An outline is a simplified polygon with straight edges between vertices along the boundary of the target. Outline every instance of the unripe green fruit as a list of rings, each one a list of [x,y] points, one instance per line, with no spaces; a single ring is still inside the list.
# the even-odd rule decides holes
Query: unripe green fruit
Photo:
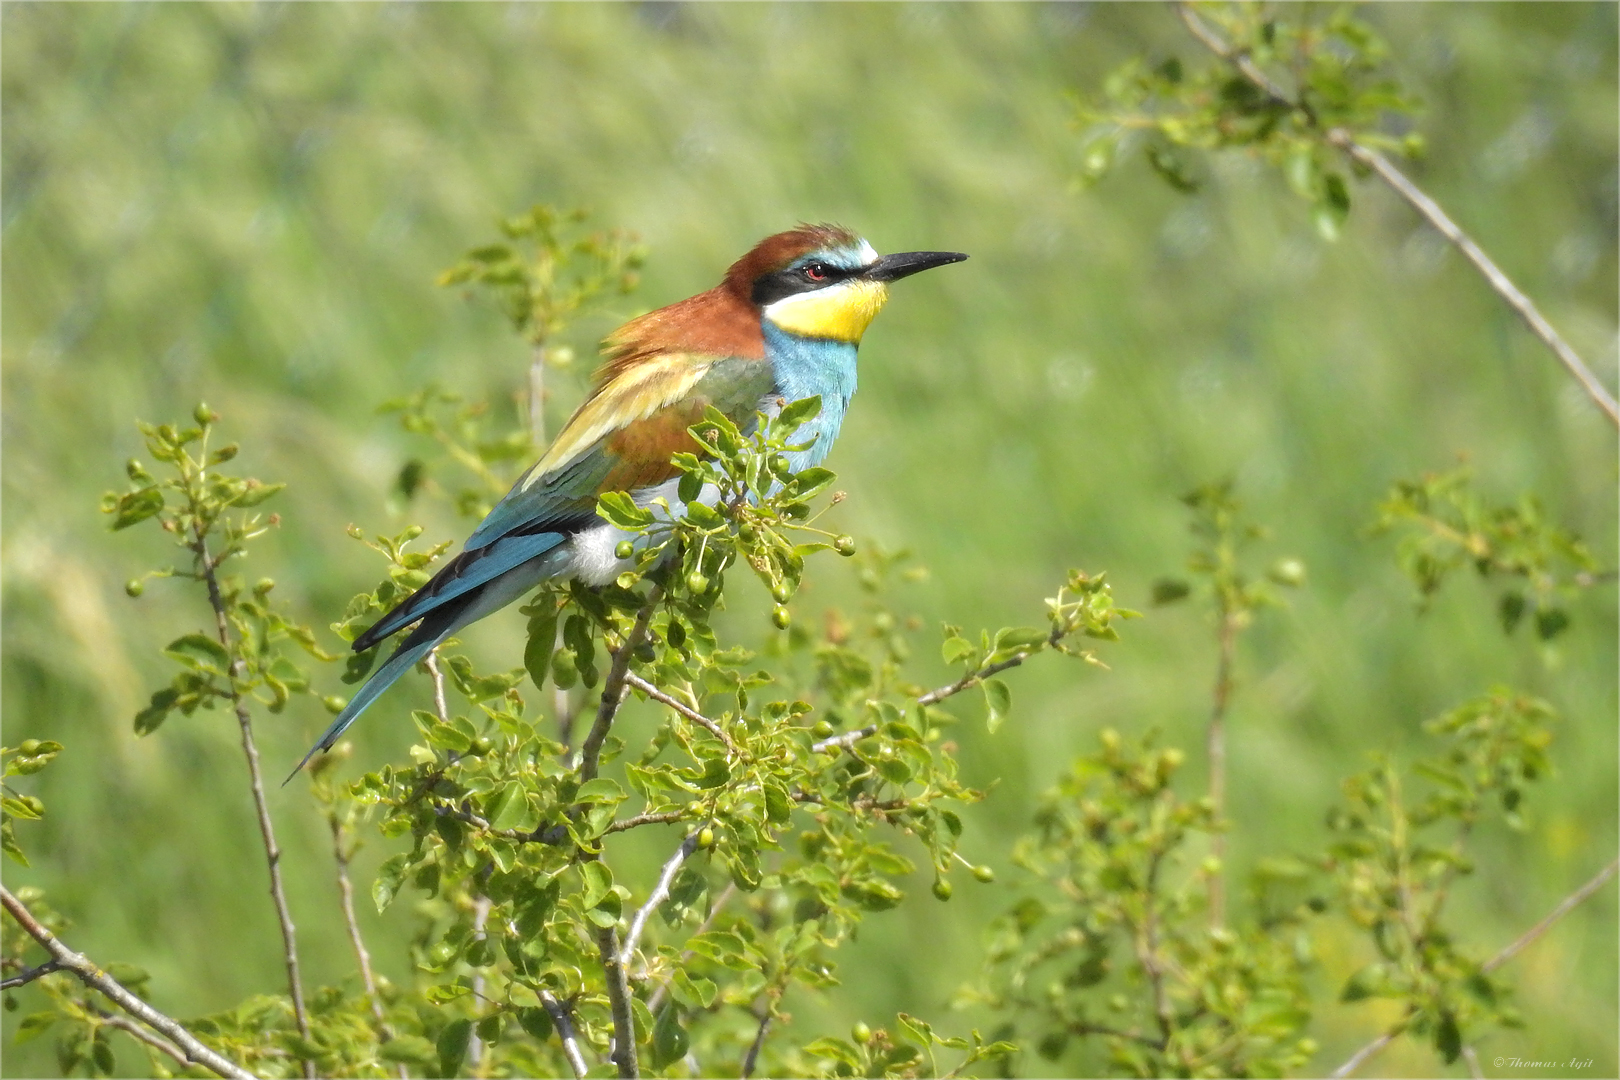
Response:
[[[615,546],[615,557],[620,560],[627,560],[633,557],[634,553],[634,546],[632,541],[628,540],[622,540]]]
[[[779,630],[785,630],[789,628],[791,624],[791,614],[786,607],[779,605],[774,608],[771,617],[772,622]]]
[[[272,590],[275,586],[275,581],[270,578],[266,577],[261,579],[254,585],[254,592],[258,594],[265,594]]]
[[[846,557],[853,556],[856,551],[856,545],[854,539],[847,535],[841,535],[835,538],[834,545],[835,550],[841,555]]]
[[[144,582],[140,579],[131,579],[125,583],[124,590],[129,597],[136,598],[140,597],[144,591]]]
[[[493,749],[493,745],[489,739],[485,737],[478,737],[472,741],[469,751],[470,756],[481,757],[487,755]]]
[[[207,425],[214,419],[214,415],[206,404],[200,402],[194,409],[193,417],[197,424],[202,425]]]
[[[695,595],[702,595],[708,591],[710,584],[709,578],[702,573],[694,571],[687,578],[687,588]]]
[[[745,543],[752,543],[757,537],[757,531],[753,525],[744,523],[738,527],[738,537]]]
[[[858,1022],[852,1026],[851,1034],[855,1042],[859,1044],[864,1045],[870,1041],[872,1037],[872,1029],[864,1022]]]
[[[779,603],[784,604],[791,598],[793,591],[790,585],[784,581],[776,584],[772,590],[772,594],[775,600]]]
[[[789,473],[790,469],[789,463],[785,455],[779,454],[773,454],[768,462],[771,472],[779,476]]]
[[[333,695],[323,699],[323,704],[328,712],[335,715],[341,712],[348,702],[343,696]]]
[[[995,877],[993,869],[986,865],[977,865],[972,868],[972,873],[976,880],[982,883],[990,883],[994,881]]]
[[[407,541],[414,540],[423,533],[424,529],[421,525],[414,524],[407,527],[403,534],[403,538]]]
[[[715,842],[715,836],[714,832],[711,828],[705,827],[699,832],[697,841],[699,849],[707,849],[712,847]]]
[[[126,473],[131,480],[140,480],[148,476],[141,462],[137,459],[131,457],[126,464]]]
[[[812,733],[815,738],[820,739],[825,739],[831,737],[835,730],[832,724],[825,720],[819,720],[812,726]]]
[[[947,880],[942,878],[935,881],[932,887],[933,894],[939,901],[948,901],[952,895],[952,884]]]

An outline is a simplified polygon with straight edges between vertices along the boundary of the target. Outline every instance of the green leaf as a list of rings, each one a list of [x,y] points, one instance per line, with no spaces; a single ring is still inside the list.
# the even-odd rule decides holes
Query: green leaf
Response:
[[[285,483],[262,484],[255,480],[247,480],[247,486],[242,494],[233,500],[234,505],[240,507],[250,507],[257,506],[278,493],[286,487]]]
[[[429,1066],[437,1061],[437,1053],[433,1044],[426,1039],[419,1036],[406,1034],[394,1036],[378,1048],[378,1056],[384,1060],[401,1063]]]
[[[575,795],[575,802],[580,803],[617,803],[629,797],[617,781],[604,777],[597,777],[580,786]]]
[[[1442,1012],[1435,1030],[1435,1048],[1447,1065],[1451,1064],[1460,1056],[1462,1048],[1462,1036],[1455,1014],[1448,1010]]]
[[[1010,690],[1002,680],[992,678],[984,681],[981,685],[989,711],[987,722],[988,731],[993,734],[1010,713],[1011,707],[1011,697]]]
[[[491,801],[485,804],[491,827],[496,830],[507,830],[516,828],[526,817],[528,809],[527,799],[522,786],[514,782],[503,785]]]
[[[176,639],[163,649],[165,655],[194,670],[210,671],[223,675],[230,665],[231,659],[229,652],[216,640],[200,633],[191,633]]]
[[[653,513],[636,505],[628,494],[616,491],[603,493],[597,497],[597,514],[612,524],[627,531],[635,531],[651,524],[654,520]]]
[[[544,1008],[524,1008],[517,1011],[518,1023],[526,1033],[543,1043],[552,1037],[554,1028],[552,1018]]]
[[[33,1013],[23,1018],[17,1027],[14,1039],[14,1044],[21,1044],[31,1040],[44,1033],[59,1020],[64,1018],[59,1013],[46,1011]]]
[[[995,650],[1024,648],[1043,644],[1049,639],[1050,630],[1024,627],[1022,628],[1007,628],[998,632],[994,646]]]
[[[941,648],[942,658],[946,664],[953,664],[971,657],[975,654],[975,647],[962,637],[954,635],[945,639]]]
[[[652,1065],[654,1070],[662,1070],[685,1056],[689,1046],[689,1036],[679,1023],[679,1010],[672,1004],[667,1004],[659,1012],[652,1032]]]
[[[1373,963],[1367,965],[1356,972],[1348,979],[1340,995],[1341,1002],[1350,1003],[1381,995],[1388,986],[1388,976],[1381,964]]]
[[[817,395],[795,401],[784,407],[777,418],[777,423],[785,430],[791,430],[814,418],[820,414],[822,406],[820,395]]]
[[[156,515],[164,508],[164,497],[161,489],[155,486],[150,486],[118,497],[107,509],[115,515],[110,527],[114,531],[124,529]]]
[[[598,861],[583,863],[580,869],[583,881],[583,890],[581,896],[581,903],[584,908],[589,909],[597,907],[612,890],[613,880],[611,872],[606,865]]]
[[[386,910],[393,900],[404,880],[410,857],[408,853],[399,853],[389,858],[380,867],[372,889],[372,898],[379,914]]]
[[[721,758],[712,758],[705,762],[704,774],[694,782],[698,788],[707,790],[722,787],[729,781],[731,774],[730,769],[725,760]]]
[[[717,985],[707,978],[690,976],[685,970],[676,968],[671,984],[671,992],[677,1001],[691,1008],[707,1008],[713,1004],[718,991]]]
[[[470,1043],[472,1024],[468,1018],[460,1018],[452,1021],[441,1031],[436,1042],[437,1057],[440,1075],[444,1077],[454,1077],[459,1070]]]
[[[556,626],[559,613],[549,600],[544,599],[535,607],[539,608],[529,618],[527,630],[528,636],[524,654],[524,666],[537,689],[542,689],[549,669],[551,656],[556,644]]]

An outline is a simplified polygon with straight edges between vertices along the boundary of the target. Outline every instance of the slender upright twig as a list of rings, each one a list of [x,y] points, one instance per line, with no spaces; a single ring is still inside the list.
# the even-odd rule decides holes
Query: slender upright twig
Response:
[[[479,894],[474,901],[473,934],[475,939],[482,940],[486,938],[486,926],[493,902],[486,896]],[[467,1058],[470,1066],[475,1070],[483,1059],[484,1047],[483,1041],[474,1030],[469,1040]],[[483,1000],[485,993],[485,980],[482,968],[476,970],[473,977],[472,994],[475,1000]]]
[[[1514,958],[1520,952],[1541,937],[1572,910],[1600,890],[1620,869],[1620,857],[1609,863],[1591,879],[1558,903],[1551,912],[1481,965],[1480,974],[1488,974]],[[1397,1023],[1362,1047],[1329,1075],[1334,1078],[1348,1077],[1405,1031],[1412,1015],[1410,1010]]]
[[[542,990],[539,995],[542,1004],[551,1019],[567,1059],[578,1080],[583,1080],[589,1069],[579,1047],[568,1009],[549,992]]]
[[[1533,335],[1547,347],[1612,423],[1620,427],[1620,405],[1574,350],[1552,326],[1535,305],[1446,212],[1381,153],[1359,142],[1343,128],[1323,129],[1315,111],[1304,100],[1295,98],[1260,68],[1247,53],[1228,44],[1185,3],[1176,1],[1172,6],[1193,35],[1213,53],[1233,66],[1241,75],[1275,102],[1303,117],[1330,144],[1364,167],[1368,168],[1465,256],[1502,300],[1516,313]]]
[[[1226,814],[1226,762],[1225,725],[1233,684],[1232,672],[1238,626],[1237,613],[1231,609],[1230,601],[1223,596],[1220,600],[1217,673],[1212,695],[1212,704],[1206,739],[1209,796],[1213,807],[1215,828],[1210,837],[1210,851],[1218,866],[1208,877],[1209,919],[1211,927],[1218,929],[1224,926],[1226,909],[1225,880],[1226,840],[1224,831]]]
[[[768,1002],[762,1016],[760,1016],[757,1032],[742,1063],[740,1076],[746,1080],[751,1077],[771,1026],[773,1015]]]
[[[180,1047],[126,1016],[110,1013],[97,1007],[94,1011],[103,1025],[120,1030],[141,1042],[173,1059],[183,1067],[193,1064]]]
[[[635,1032],[629,987],[624,966],[620,958],[617,932],[613,926],[597,928],[595,933],[600,958],[606,977],[606,986],[614,1029],[611,1058],[618,1067],[619,1076],[628,1080],[639,1076]]]
[[[345,829],[334,805],[327,811],[341,905],[347,932],[356,957],[366,995],[380,1041],[386,1042],[393,1037],[393,1031],[387,1023],[371,962],[371,958],[360,931],[353,901],[353,890],[349,869],[352,852],[345,843]],[[408,1080],[409,1074],[405,1063],[396,1066],[396,1075],[402,1080]]]
[[[654,585],[631,630],[613,657],[604,685],[595,721],[582,746],[578,772],[582,784],[597,777],[601,749],[626,692],[626,678],[635,650],[645,638],[649,624],[663,593],[661,587]]]
[[[70,971],[88,986],[103,994],[127,1012],[163,1035],[182,1051],[187,1063],[199,1064],[224,1077],[253,1080],[253,1074],[206,1046],[176,1021],[158,1011],[131,992],[85,956],[70,949],[48,929],[39,923],[22,903],[4,886],[0,884],[0,902],[23,930],[48,951],[63,969]]]
[[[736,891],[735,883],[728,883],[725,888],[713,901],[709,913],[703,922],[691,936],[698,937],[709,931],[724,907]],[[647,1006],[650,1013],[656,1015],[661,1004],[669,989],[673,976],[671,975],[648,997]],[[684,964],[688,962],[696,955],[695,950],[687,949],[682,952],[679,963]]]
[[[698,846],[699,831],[694,831],[682,843],[664,866],[657,883],[643,906],[638,909],[631,922],[619,954],[619,961],[622,968],[627,968],[634,954],[647,921],[653,910],[667,898],[673,881],[680,868]]]
[[[295,928],[285,896],[279,865],[281,855],[265,797],[258,753],[247,703],[237,689],[237,682],[245,677],[245,665],[233,645],[227,612],[217,577],[217,564],[210,554],[201,526],[194,526],[194,539],[192,545],[216,620],[216,632],[220,643],[231,655],[229,694],[239,726],[243,751],[247,761],[252,795],[270,876],[270,893],[277,915],[284,947],[284,960],[295,1019],[300,1035],[307,1041],[311,1035],[301,983]],[[307,1080],[315,1080],[314,1062],[304,1059],[303,1071]]]

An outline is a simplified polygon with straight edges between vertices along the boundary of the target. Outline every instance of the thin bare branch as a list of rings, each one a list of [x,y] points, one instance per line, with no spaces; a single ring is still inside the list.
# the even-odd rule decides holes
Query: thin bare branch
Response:
[[[41,977],[63,969],[63,965],[55,959],[31,968],[26,968],[17,975],[0,980],[0,990],[8,990],[23,986]]]
[[[648,626],[662,596],[662,589],[655,585],[651,589],[631,631],[613,656],[613,660],[605,680],[596,719],[581,748],[581,757],[578,769],[581,783],[588,782],[597,776],[601,749],[626,692],[626,677],[635,651],[645,638]]]
[[[847,749],[855,743],[876,733],[877,728],[874,724],[819,741],[812,744],[811,751],[815,753],[825,752],[837,749]]]
[[[474,902],[473,934],[476,940],[486,940],[486,926],[493,902],[486,896],[478,895]],[[467,1056],[469,1064],[475,1072],[483,1057],[484,1043],[475,1030],[469,1040]],[[472,993],[475,998],[482,999],[485,995],[485,981],[482,969],[477,969],[473,978]]]
[[[139,1041],[168,1056],[184,1067],[192,1065],[182,1050],[172,1042],[155,1033],[128,1017],[98,1009],[94,1009],[102,1024],[123,1031]]]
[[[710,930],[723,908],[736,891],[735,883],[728,883],[724,890],[714,899],[709,913],[703,922],[691,936],[698,937]],[[659,1007],[668,992],[673,976],[671,975],[650,996],[646,1004],[650,1013],[656,1015]],[[687,949],[682,952],[679,963],[684,965],[696,955],[695,950]]]
[[[1480,973],[1486,974],[1499,968],[1541,937],[1573,909],[1599,891],[1620,869],[1620,858],[1616,858],[1600,870],[1593,878],[1559,902],[1550,913],[1480,966]],[[1409,1011],[1399,1022],[1364,1046],[1329,1076],[1336,1078],[1348,1077],[1367,1061],[1385,1048],[1406,1029],[1412,1015]]]
[[[1068,1031],[1072,1034],[1083,1036],[1096,1035],[1136,1042],[1161,1052],[1167,1047],[1163,1040],[1092,1023],[1077,1023],[1069,1024]]]
[[[1324,140],[1376,175],[1466,257],[1494,291],[1549,350],[1613,424],[1620,426],[1620,403],[1520,289],[1446,212],[1381,153],[1359,142],[1343,128],[1322,130]],[[1321,130],[1319,118],[1306,102],[1290,95],[1253,62],[1246,52],[1231,47],[1185,3],[1172,4],[1185,26],[1212,52],[1232,65],[1242,76],[1277,102],[1305,117],[1312,127]]]
[[[611,1058],[618,1067],[620,1077],[630,1080],[639,1076],[639,1071],[630,993],[624,967],[620,959],[616,928],[609,926],[597,928],[595,935],[605,975],[614,1031]]]
[[[734,754],[739,752],[737,746],[716,721],[708,718],[689,706],[661,690],[652,683],[633,672],[626,672],[625,679],[628,685],[650,698],[667,706],[687,719],[711,732]]]
[[[158,1011],[131,992],[85,956],[70,949],[49,930],[39,923],[22,903],[4,886],[0,884],[0,902],[21,928],[50,953],[63,969],[70,971],[88,986],[100,992],[130,1014],[168,1038],[181,1050],[185,1061],[190,1064],[200,1064],[220,1076],[252,1080],[254,1075],[205,1045],[176,1021]]]
[[[772,1013],[768,1005],[759,1020],[759,1025],[754,1039],[743,1061],[741,1069],[741,1077],[747,1080],[752,1074],[768,1034],[772,1021]]]
[[[542,990],[539,994],[542,1005],[550,1016],[569,1064],[578,1080],[583,1080],[588,1070],[588,1066],[580,1050],[568,1009],[549,992]]]
[[[917,698],[918,704],[925,706],[934,705],[980,683],[985,679],[1006,670],[1019,666],[1041,649],[1031,648],[1020,652],[1009,659],[976,669],[956,681],[924,694]],[[1045,641],[1045,647],[1054,647],[1070,632],[1063,625],[1055,625]]]
[[[622,969],[627,968],[635,952],[647,920],[653,910],[667,898],[673,881],[680,868],[698,847],[699,831],[693,831],[681,844],[664,866],[657,883],[643,906],[637,911],[630,924],[619,955],[619,963]]]
[[[438,662],[437,651],[436,647],[428,652],[425,662],[431,676],[433,687],[435,710],[440,723],[446,724],[450,723],[446,697],[444,676]]]
[[[1474,1080],[1484,1080],[1484,1074],[1476,1051],[1472,1045],[1464,1045],[1461,1054],[1468,1068],[1470,1077]]]
[[[386,1042],[393,1037],[393,1031],[387,1023],[378,991],[369,953],[360,931],[353,902],[353,888],[349,873],[349,865],[352,852],[345,843],[345,828],[334,806],[327,812],[341,905],[347,932],[356,957],[366,995],[380,1041]],[[401,1062],[396,1068],[396,1075],[402,1080],[408,1080],[409,1074],[406,1066]]]
[[[1340,1080],[1350,1076],[1367,1061],[1378,1054],[1405,1030],[1410,1014],[1392,1028],[1377,1037],[1361,1048],[1339,1067],[1329,1074],[1331,1080]]]
[[[1503,965],[1541,937],[1572,910],[1600,890],[1620,869],[1620,858],[1610,862],[1590,880],[1561,901],[1550,913],[1520,936],[1481,965],[1481,973],[1488,973]]]
[[[296,1024],[303,1039],[309,1041],[311,1033],[302,989],[295,928],[285,896],[279,864],[281,855],[265,797],[259,758],[247,703],[237,688],[237,682],[246,677],[245,665],[234,647],[226,608],[218,581],[215,561],[210,557],[205,536],[200,526],[194,526],[194,540],[192,544],[215,616],[217,638],[231,656],[229,692],[239,726],[243,750],[248,766],[250,785],[270,877],[270,893],[277,916],[283,942],[283,957]],[[315,1080],[314,1062],[304,1059],[302,1068],[306,1080]]]

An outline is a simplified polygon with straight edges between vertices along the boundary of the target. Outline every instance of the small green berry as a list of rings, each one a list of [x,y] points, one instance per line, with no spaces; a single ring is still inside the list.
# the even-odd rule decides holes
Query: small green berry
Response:
[[[254,585],[254,592],[261,595],[266,594],[274,588],[276,583],[273,579],[266,577],[261,579]]]
[[[490,753],[493,748],[492,741],[485,737],[479,737],[473,740],[469,750],[469,754],[474,757],[482,757]]]
[[[144,582],[140,579],[130,579],[125,583],[124,590],[129,597],[136,598],[140,597],[144,591]]]
[[[774,609],[771,616],[771,621],[778,629],[785,630],[789,628],[791,624],[791,614],[785,606],[778,605]]]
[[[712,828],[705,827],[699,832],[697,841],[699,849],[707,849],[713,847],[715,840],[715,835]]]
[[[335,715],[341,712],[348,702],[344,697],[336,695],[332,695],[324,698],[322,703],[328,712]]]
[[[130,458],[126,464],[126,472],[131,480],[138,481],[145,479],[149,479],[149,475],[140,461],[135,458]]]
[[[1286,558],[1277,561],[1268,571],[1268,575],[1273,582],[1286,587],[1296,588],[1302,586],[1306,579],[1306,568],[1303,562],[1294,558]]]
[[[781,454],[773,454],[769,460],[768,464],[771,472],[779,476],[783,476],[791,472],[789,463],[785,455]]]
[[[835,538],[834,545],[835,550],[841,555],[846,557],[853,556],[856,551],[856,545],[854,539],[847,535],[841,535]]]
[[[772,589],[772,594],[775,600],[781,604],[785,604],[791,598],[793,591],[791,587],[787,582],[783,581],[776,584]]]
[[[689,590],[695,595],[703,595],[708,591],[710,584],[709,578],[700,572],[695,571],[688,575],[686,583]]]
[[[856,1022],[853,1026],[851,1031],[852,1037],[856,1043],[864,1045],[870,1041],[872,1037],[872,1029],[864,1022]]]
[[[212,420],[216,418],[214,414],[205,403],[200,402],[194,409],[193,417],[197,424],[202,425],[206,425],[210,424]]]
[[[812,733],[815,738],[819,740],[823,740],[831,737],[834,733],[835,729],[831,723],[825,720],[819,720],[812,726]]]
[[[738,527],[738,538],[745,543],[753,543],[757,537],[757,531],[753,525],[745,523]]]
[[[402,534],[403,540],[408,541],[414,540],[424,532],[424,526],[413,524],[406,528]]]
[[[972,868],[972,873],[976,880],[982,883],[992,883],[995,879],[995,874],[992,868],[986,865],[977,865]]]
[[[615,548],[615,558],[619,560],[627,560],[633,557],[634,553],[634,547],[633,542],[627,539],[619,541]]]
[[[952,895],[952,884],[947,880],[942,878],[936,880],[933,884],[932,889],[933,895],[940,901],[948,901]]]

